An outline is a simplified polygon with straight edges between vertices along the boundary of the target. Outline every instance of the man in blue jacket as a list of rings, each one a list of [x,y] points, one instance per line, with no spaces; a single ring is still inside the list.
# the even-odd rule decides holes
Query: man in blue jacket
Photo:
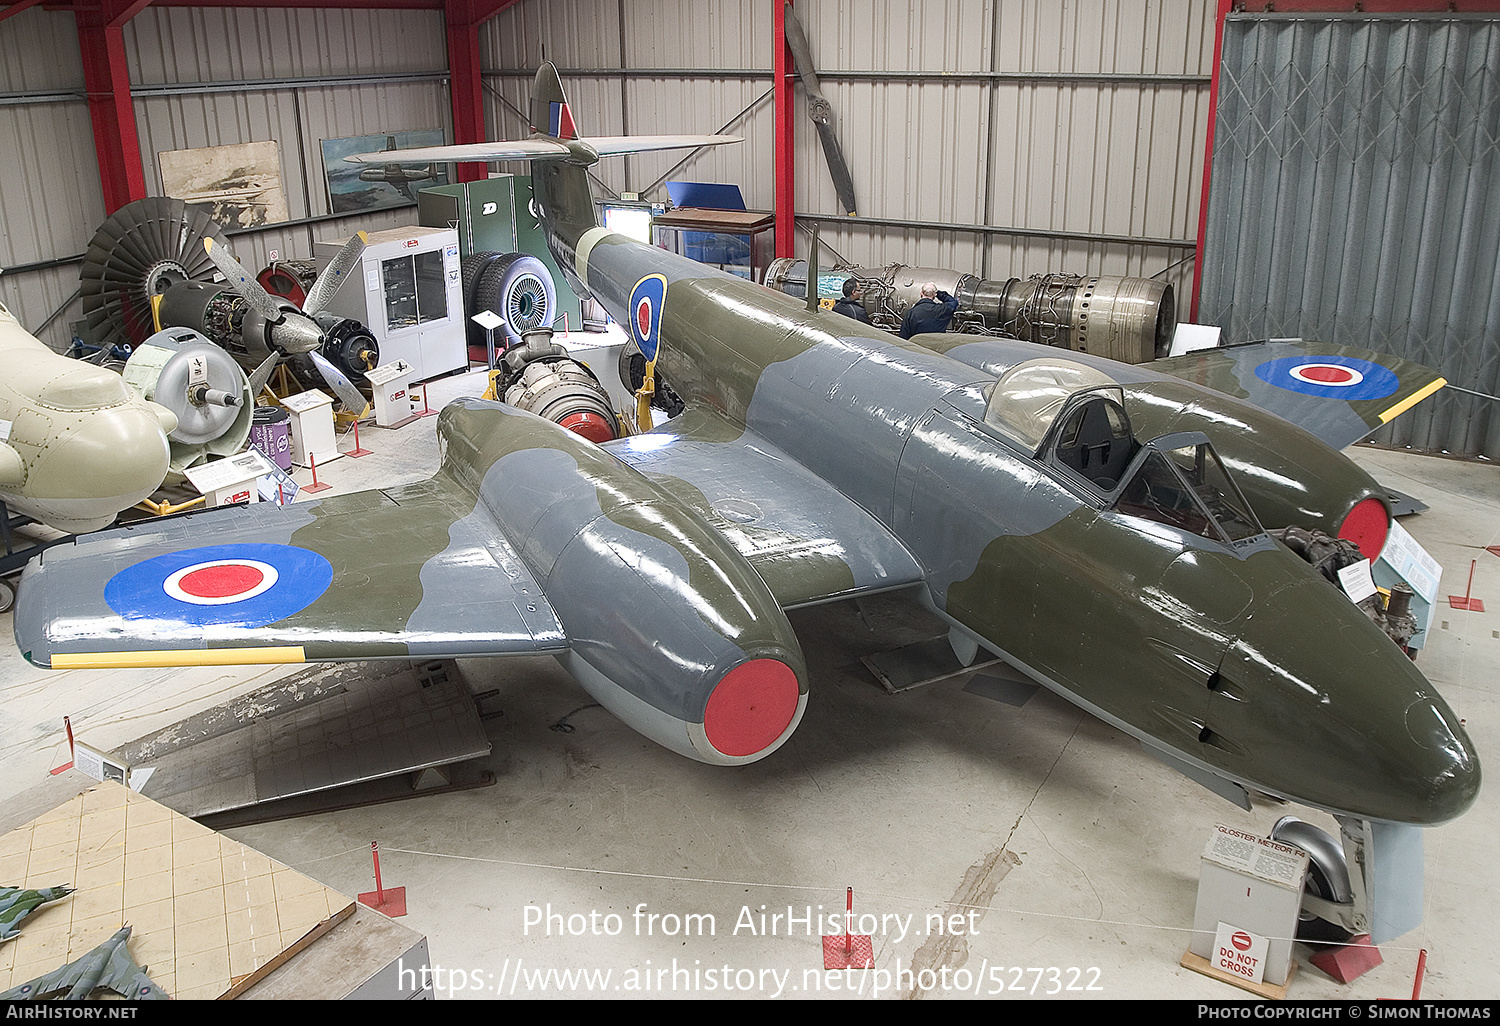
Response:
[[[946,332],[958,307],[958,301],[946,291],[939,290],[933,281],[923,284],[921,291],[922,298],[909,309],[905,316],[899,333],[902,338],[910,338],[917,334],[932,332]]]
[[[870,323],[870,319],[861,301],[862,291],[858,287],[855,279],[851,277],[844,280],[842,298],[833,305],[833,311],[864,323]]]

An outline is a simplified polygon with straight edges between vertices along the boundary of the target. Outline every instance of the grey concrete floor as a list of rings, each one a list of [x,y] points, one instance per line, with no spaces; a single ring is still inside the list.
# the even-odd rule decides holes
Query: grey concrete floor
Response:
[[[799,732],[772,758],[730,770],[691,763],[641,738],[604,711],[549,657],[463,663],[475,690],[491,689],[492,787],[231,830],[227,833],[349,895],[373,889],[369,842],[380,842],[384,885],[407,888],[408,926],[426,934],[443,996],[849,997],[1041,996],[1233,1000],[1242,992],[1179,967],[1193,919],[1201,850],[1216,822],[1263,833],[1288,812],[1336,830],[1327,815],[1270,803],[1245,813],[1147,756],[1130,738],[1044,691],[1019,708],[964,692],[961,679],[891,697],[877,686],[858,658],[934,633],[913,606],[888,597],[801,611],[792,617],[809,659],[813,689]],[[1381,480],[1432,505],[1404,524],[1444,567],[1443,593],[1461,592],[1472,560],[1478,560],[1474,588],[1490,612],[1442,611],[1418,663],[1465,721],[1483,760],[1497,750],[1496,667],[1500,662],[1500,560],[1483,549],[1500,541],[1500,468],[1363,448],[1352,454]],[[48,672],[33,669],[11,648],[0,655],[0,795],[24,791],[66,759],[61,716],[89,743],[107,750],[268,683],[285,670],[237,669]],[[1487,998],[1497,996],[1495,843],[1499,803],[1491,786],[1462,819],[1426,832],[1425,924],[1382,949],[1385,963],[1346,987],[1303,962],[1287,996],[1300,999],[1409,997],[1419,950],[1428,951],[1424,997]],[[433,417],[394,432],[362,429],[361,443],[377,455],[319,468],[339,492],[426,478],[437,462]],[[878,966],[874,972],[823,974],[821,933],[841,931],[848,886]],[[432,406],[483,386],[475,375],[434,384]]]

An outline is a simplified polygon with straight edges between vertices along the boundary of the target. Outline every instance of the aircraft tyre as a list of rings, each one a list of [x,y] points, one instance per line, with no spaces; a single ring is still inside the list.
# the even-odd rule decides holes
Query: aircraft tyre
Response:
[[[474,347],[483,347],[485,343],[485,330],[469,319],[481,309],[476,306],[476,292],[480,277],[489,266],[505,254],[494,251],[477,251],[461,259],[461,278],[464,315],[468,345]]]
[[[516,253],[503,256],[489,264],[477,277],[473,314],[483,310],[492,310],[504,319],[505,342],[507,346],[521,345],[524,332],[541,327],[551,327],[557,304],[555,286],[550,272],[538,258],[525,254]],[[481,336],[479,344],[485,343]]]
[[[0,580],[0,614],[10,610],[14,604],[15,598],[15,590],[13,585],[8,581]]]
[[[1272,839],[1298,847],[1309,853],[1309,864],[1304,883],[1304,888],[1323,900],[1348,902],[1351,898],[1348,869],[1341,843],[1326,831],[1291,816],[1285,816],[1275,824],[1271,833]],[[1304,911],[1299,920],[1297,939],[1312,946],[1345,944],[1355,936],[1339,924],[1324,920]]]

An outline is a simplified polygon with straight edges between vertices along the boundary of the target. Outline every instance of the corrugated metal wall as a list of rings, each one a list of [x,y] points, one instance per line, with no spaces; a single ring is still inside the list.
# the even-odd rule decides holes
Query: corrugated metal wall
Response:
[[[1226,24],[1200,319],[1223,324],[1229,337],[1303,336],[1392,353],[1438,368],[1455,385],[1494,396],[1500,388],[1500,19],[1472,17],[1304,17],[1232,16]],[[1449,388],[1383,429],[1379,440],[1423,449],[1500,458],[1500,414],[1493,400]]]
[[[293,220],[330,213],[319,144],[321,139],[451,126],[442,13],[430,11],[151,7],[138,14],[125,28],[124,38],[148,194],[162,194],[158,153],[178,149],[270,140],[278,142],[283,188]],[[16,94],[0,105],[0,267],[80,254],[104,218],[92,132],[85,102],[77,32],[72,15],[35,8],[0,23],[0,92]],[[377,230],[415,222],[415,208],[237,236],[231,246],[246,266],[264,266],[272,249],[287,257],[310,258],[314,239],[346,236],[361,228]],[[0,275],[0,299],[32,330],[61,306],[77,286],[78,263],[21,275]],[[54,347],[64,347],[80,311],[75,302],[40,336]],[[77,93],[74,98],[44,102],[37,93],[50,89]],[[381,81],[388,75],[424,75],[416,80]]]
[[[1209,0],[797,0],[826,97],[832,102],[863,217],[1168,239],[1191,240],[1196,232],[1215,5]],[[544,51],[562,70],[577,115],[596,132],[713,131],[771,89],[773,3],[762,0],[655,0],[552,0],[513,7],[484,28],[480,48],[486,69],[534,68]],[[1188,250],[1108,242],[825,224],[822,239],[851,262],[876,265],[896,261],[980,271],[994,278],[1053,270],[1165,276],[1185,295],[1192,271]],[[750,207],[773,206],[773,115],[767,98],[731,129],[748,141],[698,156],[672,178],[739,183]],[[799,214],[841,214],[799,86],[796,107],[796,207]],[[600,179],[616,190],[642,191],[673,165],[676,157],[654,156],[598,168]],[[492,130],[513,131],[519,121],[506,104],[524,109],[526,78],[490,76]],[[568,70],[624,67],[632,73],[624,78],[569,77]],[[639,77],[650,69],[704,69],[700,77]],[[949,73],[943,81],[912,73]]]
[[[36,7],[0,23],[0,101],[0,124],[0,267],[41,262],[82,252],[104,212],[91,123],[83,94],[83,76],[73,16],[69,13],[45,11]],[[27,326],[34,329],[78,289],[78,265],[66,264],[19,275],[0,274],[0,300]],[[64,336],[64,324],[45,334],[55,346]]]
[[[796,4],[836,116],[864,217],[1189,241],[1195,232],[1213,33],[1213,0],[799,0]],[[292,218],[327,211],[318,139],[452,125],[445,82],[438,80],[253,87],[254,81],[442,72],[447,66],[442,16],[435,12],[146,7],[125,34],[148,191],[159,192],[158,151],[231,142],[277,140]],[[544,55],[560,65],[584,129],[598,133],[712,131],[729,124],[747,143],[706,152],[673,171],[681,155],[641,155],[600,165],[598,179],[612,190],[644,191],[662,178],[740,183],[751,207],[771,208],[775,172],[771,91],[773,0],[524,0],[481,27],[488,129],[494,139],[523,131],[529,73]],[[0,105],[0,217],[6,218],[0,260],[5,266],[80,253],[103,216],[86,107],[79,99]],[[853,263],[925,263],[1001,277],[1053,270],[1166,276],[1184,293],[1192,268],[1188,250],[1128,243],[827,224],[822,238]],[[0,83],[15,94],[53,87],[82,91],[72,16],[33,8],[0,24]],[[840,213],[800,91],[796,104],[796,208],[801,215]],[[0,279],[0,297],[32,326],[55,310],[76,284],[76,266]],[[313,238],[357,226],[341,223],[239,236],[247,264],[264,260],[269,249],[305,257]],[[76,306],[45,334],[57,344]],[[397,223],[404,213],[372,215],[374,229]]]

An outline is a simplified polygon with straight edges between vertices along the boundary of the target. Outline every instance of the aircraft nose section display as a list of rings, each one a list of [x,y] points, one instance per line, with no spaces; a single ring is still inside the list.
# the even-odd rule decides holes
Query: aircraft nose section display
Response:
[[[1456,817],[1472,804],[1481,778],[1476,753],[1457,716],[1410,660],[1364,613],[1324,580],[1305,575],[1281,588],[1240,626],[1240,637],[1227,654],[1209,710],[1203,754],[1250,785],[1315,806],[1396,823],[1434,825]],[[1279,659],[1266,657],[1279,642]],[[1286,645],[1286,638],[1302,639],[1295,645]]]

